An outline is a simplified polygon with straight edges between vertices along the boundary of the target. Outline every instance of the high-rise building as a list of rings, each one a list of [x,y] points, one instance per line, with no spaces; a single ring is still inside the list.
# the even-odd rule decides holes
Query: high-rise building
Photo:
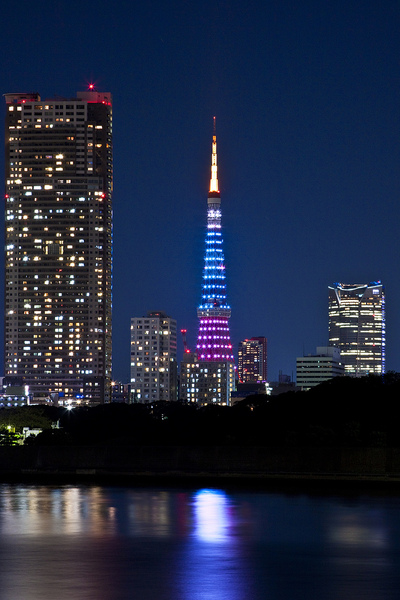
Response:
[[[297,385],[301,390],[305,391],[323,382],[344,374],[344,367],[341,359],[340,350],[334,347],[317,347],[316,354],[296,358],[296,379]]]
[[[382,282],[378,281],[367,284],[346,284],[336,283],[329,287],[329,344],[340,349],[345,369],[345,374],[356,376],[385,373],[385,290]]]
[[[263,337],[252,337],[252,338],[239,342],[238,355],[238,376],[239,382],[245,383],[254,382],[267,382],[267,338]]]
[[[135,402],[146,403],[159,400],[170,401],[177,400],[177,364],[176,360],[177,342],[177,328],[176,321],[160,310],[155,312],[148,312],[146,317],[136,318],[131,318],[131,390]]]
[[[221,200],[218,182],[216,137],[214,134],[212,144],[211,177],[208,198],[206,246],[202,288],[202,299],[197,311],[199,322],[199,329],[197,345],[197,361],[190,363],[182,363],[181,378],[181,397],[204,404],[211,403],[225,404],[229,402],[230,394],[234,386],[234,362],[228,322],[232,311],[227,303],[225,265],[221,227]],[[198,384],[194,385],[191,370],[200,375],[193,375]],[[193,365],[188,371],[187,364]],[[195,365],[201,362],[201,368]],[[192,390],[190,394],[184,390]]]
[[[112,222],[112,94],[96,92],[91,85],[87,92],[78,92],[75,99],[59,98],[44,100],[36,93],[11,93],[5,95],[7,110],[6,118],[5,285],[5,374],[22,378],[36,396],[49,394],[70,400],[78,398],[88,402],[104,402],[110,399],[111,364]]]

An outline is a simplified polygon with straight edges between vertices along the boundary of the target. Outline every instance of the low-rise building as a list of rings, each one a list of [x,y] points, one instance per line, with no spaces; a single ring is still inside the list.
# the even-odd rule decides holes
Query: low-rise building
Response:
[[[344,374],[344,366],[342,362],[339,348],[329,347],[317,347],[316,354],[310,354],[296,359],[296,373],[297,385],[301,390],[305,391],[325,381]]]

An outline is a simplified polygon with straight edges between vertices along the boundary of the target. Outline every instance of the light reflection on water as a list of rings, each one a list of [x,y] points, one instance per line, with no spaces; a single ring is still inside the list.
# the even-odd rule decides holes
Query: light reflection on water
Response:
[[[221,491],[204,489],[195,494],[193,503],[194,521],[194,534],[201,540],[209,542],[229,542],[229,509],[227,496]]]
[[[185,490],[116,488],[96,486],[27,486],[2,484],[0,490],[0,600],[229,600],[312,600],[397,599],[400,586],[400,497],[378,497],[348,498],[242,492],[230,493],[216,489]]]
[[[177,585],[179,592],[179,597],[188,600],[239,600],[252,597],[251,591],[252,583],[249,579],[251,571],[248,567],[244,553],[243,539],[239,542],[238,533],[238,527],[240,523],[238,507],[226,493],[220,490],[203,489],[193,494],[190,503],[193,521],[191,530],[187,540],[182,549],[177,566]]]

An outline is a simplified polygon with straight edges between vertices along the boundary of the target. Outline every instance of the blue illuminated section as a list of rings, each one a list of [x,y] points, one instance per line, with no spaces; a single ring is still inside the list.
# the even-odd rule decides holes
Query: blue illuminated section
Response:
[[[385,351],[386,341],[386,337],[385,314],[385,294],[383,289],[382,291],[381,301],[382,311],[382,344],[381,349],[382,355],[381,353],[382,359],[382,374],[385,374],[386,370],[385,363],[386,365],[386,355]]]
[[[199,330],[197,348],[199,360],[210,361],[234,361],[228,321],[232,311],[227,303],[225,263],[221,230],[221,215],[219,194],[210,192],[208,200],[206,246],[202,288],[202,299],[197,311],[199,319]]]
[[[223,250],[223,243],[221,231],[221,211],[219,207],[211,205],[208,209],[205,260],[203,273],[202,296],[201,303],[198,308],[201,311],[213,311],[217,309],[228,312],[227,316],[230,316],[230,307],[227,303],[225,267],[225,262]]]

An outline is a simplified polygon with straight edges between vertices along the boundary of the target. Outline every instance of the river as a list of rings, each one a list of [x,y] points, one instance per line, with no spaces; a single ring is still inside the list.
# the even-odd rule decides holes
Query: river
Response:
[[[73,485],[57,486],[0,484],[0,600],[340,600],[398,600],[400,593],[400,495],[325,495],[208,489],[143,488]]]

